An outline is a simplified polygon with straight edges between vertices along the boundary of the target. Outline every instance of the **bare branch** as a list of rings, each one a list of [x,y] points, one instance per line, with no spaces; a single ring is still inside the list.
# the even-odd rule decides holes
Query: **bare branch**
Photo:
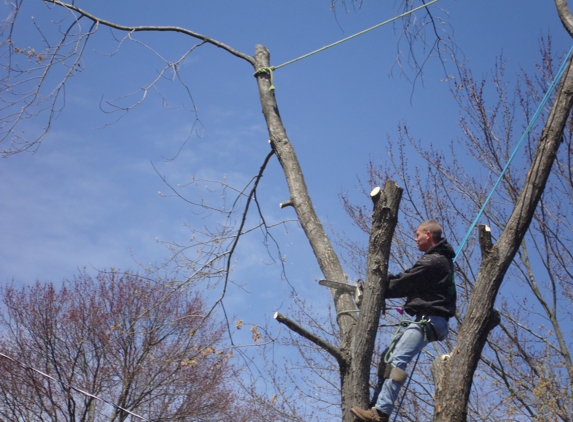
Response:
[[[319,337],[305,329],[287,317],[277,312],[274,315],[274,319],[283,324],[293,331],[312,342],[326,351],[334,357],[338,361],[341,366],[348,365],[341,352],[341,351]]]
[[[214,39],[184,28],[175,26],[128,26],[117,24],[113,22],[101,19],[90,13],[76,6],[72,3],[67,3],[57,0],[46,0],[47,3],[52,3],[78,13],[96,23],[118,30],[130,32],[139,32],[143,31],[148,32],[172,32],[181,33],[196,38],[220,48],[246,61],[254,66],[255,64],[254,58],[238,51],[227,45]]]

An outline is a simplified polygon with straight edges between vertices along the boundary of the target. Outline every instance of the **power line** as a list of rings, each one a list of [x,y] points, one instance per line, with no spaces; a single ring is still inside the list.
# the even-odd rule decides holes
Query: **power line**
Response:
[[[25,364],[0,352],[0,357],[3,357],[19,365],[24,369],[33,371],[57,383],[63,384],[66,387],[74,390],[88,397],[98,400],[102,402],[125,412],[139,419],[147,422],[151,422],[151,421],[118,405],[112,403],[95,395],[73,386],[73,385],[64,383],[41,371]]]

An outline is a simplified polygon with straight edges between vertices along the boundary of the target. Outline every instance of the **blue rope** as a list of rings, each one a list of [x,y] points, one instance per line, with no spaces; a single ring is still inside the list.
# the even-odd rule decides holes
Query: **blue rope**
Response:
[[[485,201],[473,222],[459,246],[453,261],[455,262],[458,257],[461,253],[463,247],[467,241],[470,235],[484,211],[488,203],[508,169],[511,163],[524,142],[530,131],[560,80],[565,70],[567,64],[573,52],[573,46],[572,46],[560,67],[552,83],[548,89],[545,95],[516,147]],[[393,422],[396,422],[399,412],[401,408],[411,380],[410,376],[407,385],[406,385],[399,404],[395,412]],[[419,351],[412,371],[413,374],[421,353]]]
[[[488,203],[498,186],[516,155],[529,133],[535,122],[539,116],[543,108],[546,104],[562,76],[565,70],[567,63],[573,52],[573,46],[572,46],[544,97],[517,145],[511,156],[497,180],[476,217],[459,246],[456,252],[456,254],[453,260],[455,263],[470,235],[484,211]]]

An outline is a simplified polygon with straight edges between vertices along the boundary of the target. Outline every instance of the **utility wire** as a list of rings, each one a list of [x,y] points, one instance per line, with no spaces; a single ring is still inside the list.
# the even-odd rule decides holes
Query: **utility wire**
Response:
[[[127,413],[134,417],[147,422],[151,422],[150,420],[145,418],[122,407],[114,404],[95,395],[73,386],[71,384],[67,384],[63,383],[65,387],[72,389],[86,396],[93,398],[109,405]],[[0,356],[9,360],[19,365],[24,369],[33,371],[57,383],[62,383],[51,376],[45,373],[23,363],[0,352]]]

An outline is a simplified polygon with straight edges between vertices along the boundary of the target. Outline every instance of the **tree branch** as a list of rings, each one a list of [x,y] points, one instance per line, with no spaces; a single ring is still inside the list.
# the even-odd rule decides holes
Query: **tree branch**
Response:
[[[270,75],[265,72],[258,72],[254,75],[257,79],[261,104],[268,128],[271,145],[276,154],[283,169],[290,193],[290,205],[294,207],[301,225],[308,239],[325,279],[340,282],[346,282],[340,261],[317,215],[308,192],[301,167],[293,147],[286,133],[279,111],[274,90],[269,90],[271,86]],[[339,320],[342,340],[341,349],[349,348],[350,340],[349,334],[354,326],[354,317],[343,315]],[[270,68],[270,52],[262,45],[256,45],[255,50],[256,69]],[[333,291],[334,300],[337,313],[356,307],[350,294],[336,295]]]
[[[459,332],[458,339],[451,358],[447,363],[449,371],[444,378],[441,393],[436,395],[436,407],[434,417],[434,422],[445,422],[465,420],[467,416],[467,407],[474,374],[489,331],[498,323],[499,315],[496,315],[493,308],[499,289],[509,267],[513,260],[530,224],[545,187],[563,135],[564,128],[573,106],[573,66],[570,60],[558,89],[523,187],[510,217],[496,244],[483,259],[466,314]]]
[[[305,329],[287,317],[277,312],[274,314],[274,318],[280,323],[286,325],[290,329],[313,343],[320,347],[326,351],[336,359],[340,366],[344,366],[348,364],[347,363],[339,349],[333,346],[321,338],[310,332]]]
[[[559,17],[564,27],[571,37],[573,37],[573,16],[567,4],[567,0],[555,0],[555,3]]]
[[[491,229],[486,225],[478,225],[479,235],[479,242],[482,255],[484,257],[489,254],[493,246],[491,235]]]
[[[123,31],[132,32],[139,32],[143,31],[150,32],[172,32],[181,33],[201,40],[224,50],[235,56],[240,58],[248,62],[252,65],[255,66],[255,61],[253,57],[236,50],[229,46],[223,43],[211,38],[193,31],[177,26],[127,26],[118,24],[99,18],[92,14],[72,4],[63,2],[58,0],[47,0],[45,1],[78,13],[96,23],[112,28]]]

